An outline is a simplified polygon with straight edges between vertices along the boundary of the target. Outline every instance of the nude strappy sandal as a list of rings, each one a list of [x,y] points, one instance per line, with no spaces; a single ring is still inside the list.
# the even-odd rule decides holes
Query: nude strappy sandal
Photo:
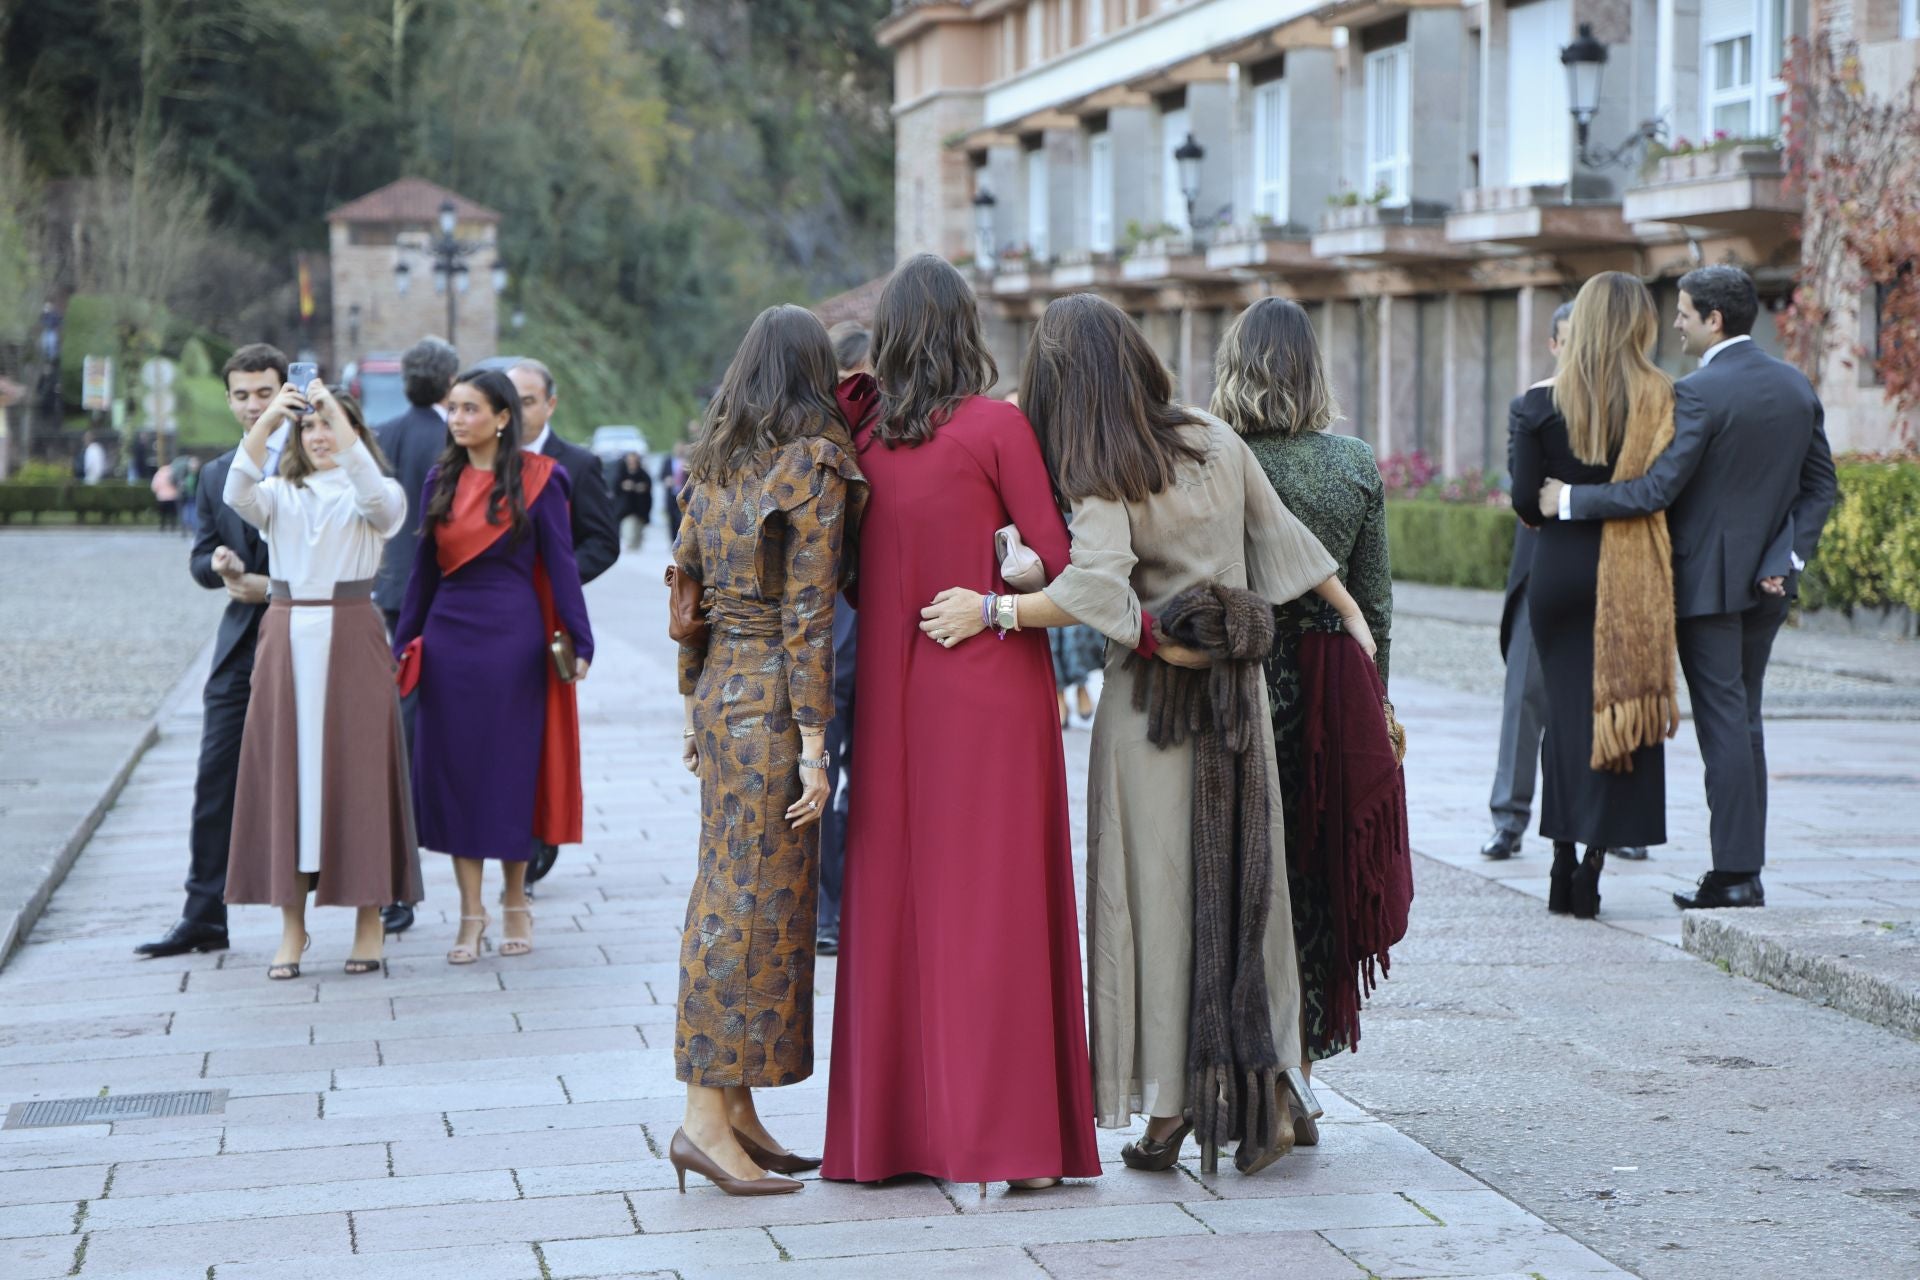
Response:
[[[457,945],[447,952],[447,962],[451,965],[470,965],[478,960],[486,930],[490,918],[484,914],[479,916],[461,916],[462,923],[478,920],[482,927],[476,935],[473,946]]]
[[[505,906],[502,911],[506,914],[518,913],[527,915],[529,936],[525,938],[504,937],[496,947],[497,953],[502,956],[525,956],[533,950],[531,934],[533,915],[530,907]]]

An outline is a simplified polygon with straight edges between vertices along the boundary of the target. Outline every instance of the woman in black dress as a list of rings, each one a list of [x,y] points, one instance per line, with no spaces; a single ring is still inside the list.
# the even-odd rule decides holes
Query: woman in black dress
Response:
[[[1647,358],[1657,338],[1657,313],[1645,286],[1635,277],[1610,271],[1587,281],[1575,303],[1566,350],[1555,378],[1529,389],[1510,404],[1510,463],[1513,507],[1524,522],[1540,530],[1528,593],[1529,616],[1548,691],[1540,832],[1555,842],[1549,910],[1591,919],[1599,909],[1598,880],[1608,848],[1665,843],[1663,738],[1678,724],[1673,711],[1673,613],[1670,554],[1663,514],[1622,522],[1544,520],[1538,495],[1548,477],[1572,484],[1603,484],[1639,475],[1672,437],[1672,383]],[[1609,676],[1596,684],[1596,642]],[[1587,844],[1585,859],[1576,864],[1574,843]],[[1602,747],[1595,749],[1596,719],[1604,726]]]

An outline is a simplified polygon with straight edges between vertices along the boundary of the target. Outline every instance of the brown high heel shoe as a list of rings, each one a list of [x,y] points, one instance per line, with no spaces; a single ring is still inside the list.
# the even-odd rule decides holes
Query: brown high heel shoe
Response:
[[[1172,1169],[1178,1162],[1183,1144],[1193,1127],[1191,1119],[1183,1119],[1183,1123],[1164,1140],[1155,1141],[1145,1137],[1126,1145],[1121,1152],[1123,1162],[1130,1168],[1143,1171],[1164,1171]]]
[[[733,1135],[742,1148],[753,1162],[771,1173],[790,1174],[812,1171],[819,1168],[823,1162],[822,1158],[802,1156],[791,1152],[775,1153],[763,1147],[737,1129],[733,1129]]]
[[[707,1178],[726,1194],[734,1196],[759,1196],[799,1192],[805,1186],[801,1182],[771,1174],[755,1179],[740,1179],[728,1174],[718,1163],[691,1142],[682,1129],[676,1129],[670,1142],[669,1159],[677,1174],[681,1194],[685,1193],[686,1174],[690,1171]]]

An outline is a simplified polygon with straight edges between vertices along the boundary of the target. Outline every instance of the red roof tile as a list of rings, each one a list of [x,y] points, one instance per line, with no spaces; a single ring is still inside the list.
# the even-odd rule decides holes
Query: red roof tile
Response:
[[[498,223],[502,218],[498,212],[427,180],[411,177],[405,177],[336,208],[328,214],[328,222],[411,222],[434,223],[438,217],[441,204],[449,198],[453,200],[460,221]]]

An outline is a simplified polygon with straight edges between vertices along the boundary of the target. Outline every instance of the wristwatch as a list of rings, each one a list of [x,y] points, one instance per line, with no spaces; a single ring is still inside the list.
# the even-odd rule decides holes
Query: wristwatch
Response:
[[[829,764],[829,757],[824,754],[817,758],[809,758],[803,755],[797,758],[797,767],[825,771]]]
[[[999,596],[996,602],[996,626],[1002,631],[1017,630],[1017,596],[1010,594]]]

